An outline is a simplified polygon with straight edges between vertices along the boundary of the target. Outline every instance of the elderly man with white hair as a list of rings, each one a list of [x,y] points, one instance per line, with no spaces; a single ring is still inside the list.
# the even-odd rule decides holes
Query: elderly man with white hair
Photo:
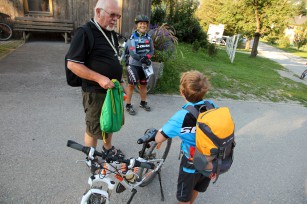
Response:
[[[94,11],[94,18],[87,22],[85,26],[78,28],[72,40],[69,51],[66,56],[67,60],[67,66],[71,71],[82,79],[82,89],[83,103],[85,115],[86,130],[84,136],[84,140],[85,146],[96,147],[97,145],[98,139],[102,139],[103,134],[100,129],[100,118],[101,110],[106,94],[108,88],[114,88],[114,83],[110,80],[115,79],[121,82],[122,87],[123,86],[122,79],[123,68],[119,61],[118,50],[118,39],[114,29],[116,28],[117,22],[121,17],[119,2],[116,0],[99,0],[96,5]],[[111,156],[124,157],[123,153],[112,145],[112,133],[107,133],[102,148],[102,152],[107,156],[111,154]],[[90,44],[93,38],[94,42],[92,49]],[[92,33],[92,38],[88,37],[88,33]],[[87,28],[90,32],[86,31]]]

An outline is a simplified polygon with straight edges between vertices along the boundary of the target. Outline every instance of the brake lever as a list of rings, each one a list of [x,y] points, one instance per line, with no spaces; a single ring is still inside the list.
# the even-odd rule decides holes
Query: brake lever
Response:
[[[82,162],[86,163],[87,166],[91,167],[91,160],[77,160],[76,163]]]

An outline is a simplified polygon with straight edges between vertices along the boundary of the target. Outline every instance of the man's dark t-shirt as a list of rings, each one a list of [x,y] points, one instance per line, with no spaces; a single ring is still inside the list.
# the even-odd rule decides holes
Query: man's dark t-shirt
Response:
[[[111,79],[117,79],[119,82],[122,78],[123,69],[121,65],[115,52],[105,37],[101,32],[91,20],[89,24],[93,34],[94,40],[94,45],[90,53],[89,52],[90,47],[86,32],[82,28],[77,29],[75,34],[72,40],[70,48],[67,55],[67,60],[70,61],[86,65],[90,69],[103,75]],[[99,86],[99,84],[93,81],[82,79],[82,87],[83,91],[94,92],[101,92],[105,94],[106,90]],[[114,31],[108,31],[102,28],[109,40],[114,46],[118,51],[118,42],[116,34]],[[113,36],[114,42],[113,41],[111,35]]]

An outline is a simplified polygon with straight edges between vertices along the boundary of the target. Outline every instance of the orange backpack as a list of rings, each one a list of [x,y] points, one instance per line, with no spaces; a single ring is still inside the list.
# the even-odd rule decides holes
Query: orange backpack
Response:
[[[230,113],[229,108],[225,107],[214,108],[211,102],[205,101],[205,105],[201,106],[198,111],[194,106],[190,106],[184,107],[197,119],[196,130],[196,146],[193,161],[196,170],[204,175],[215,179],[214,183],[218,180],[219,174],[227,172],[230,168],[232,164],[233,160],[233,150],[235,146],[234,133],[235,126]],[[205,107],[207,111],[201,112],[201,111]]]

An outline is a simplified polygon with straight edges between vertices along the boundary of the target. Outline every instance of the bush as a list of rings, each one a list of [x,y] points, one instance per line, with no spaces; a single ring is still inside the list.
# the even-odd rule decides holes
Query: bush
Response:
[[[166,12],[165,8],[162,7],[162,5],[159,5],[155,7],[154,8],[151,13],[151,17],[150,22],[152,25],[161,25],[164,21],[166,17]]]
[[[207,49],[209,43],[207,39],[207,37],[204,38],[206,39],[201,40],[199,43],[201,48]],[[205,34],[206,36],[208,35],[206,34]]]
[[[207,36],[202,29],[198,20],[196,19],[194,14],[198,6],[198,1],[194,0],[190,1],[178,1],[173,5],[169,6],[172,8],[167,8],[166,4],[158,5],[158,3],[162,1],[154,0],[153,7],[151,17],[151,23],[154,25],[160,25],[166,21],[173,26],[176,31],[176,35],[180,41],[186,42],[188,43],[192,43],[196,40],[200,41],[199,42],[207,40]]]
[[[280,37],[280,39],[278,40],[278,44],[280,48],[286,48],[290,47],[290,41],[288,37],[284,36]]]
[[[209,43],[208,48],[208,54],[211,58],[212,57],[216,56],[218,50],[217,49],[215,45],[216,44]]]
[[[270,44],[276,44],[276,42],[278,38],[275,36],[265,36],[262,38]]]
[[[158,81],[157,85],[155,89],[157,92],[168,93],[178,93],[179,95],[179,89],[180,75],[180,71],[178,68],[177,61],[173,61],[169,60],[164,65],[163,73],[162,77],[158,79]]]
[[[200,48],[201,47],[199,42],[197,40],[193,42],[192,46],[192,50],[193,52],[197,52]]]

